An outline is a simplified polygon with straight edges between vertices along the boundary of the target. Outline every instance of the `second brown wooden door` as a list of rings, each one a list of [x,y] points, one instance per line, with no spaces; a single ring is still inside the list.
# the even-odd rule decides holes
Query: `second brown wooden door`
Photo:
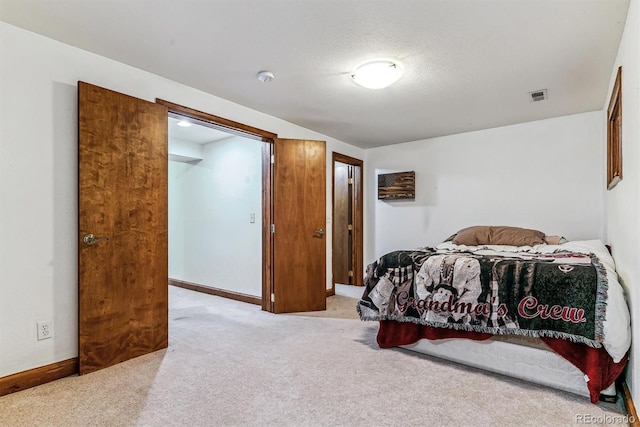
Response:
[[[325,141],[319,141],[284,139],[276,139],[274,143],[275,162],[274,167],[274,312],[278,313],[322,310],[326,309],[326,238],[325,234],[326,212],[326,166]]]

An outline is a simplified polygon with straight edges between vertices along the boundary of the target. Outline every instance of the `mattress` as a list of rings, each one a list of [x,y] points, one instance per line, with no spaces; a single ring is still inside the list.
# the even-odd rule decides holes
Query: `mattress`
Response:
[[[514,340],[509,337],[495,337],[484,341],[476,341],[465,339],[445,339],[433,341],[423,339],[413,344],[400,347],[410,350],[500,374],[584,396],[589,397],[589,391],[586,384],[587,377],[578,369],[569,362],[548,348],[541,340],[524,337],[518,337]],[[615,384],[613,384],[601,393],[605,395],[616,395]]]

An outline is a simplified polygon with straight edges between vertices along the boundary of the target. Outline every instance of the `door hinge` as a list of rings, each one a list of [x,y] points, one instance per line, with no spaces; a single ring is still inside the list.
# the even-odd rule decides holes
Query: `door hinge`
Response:
[[[348,273],[349,278],[350,277],[353,277],[354,275],[354,271],[350,270]]]
[[[271,293],[271,302],[274,303],[275,303],[275,294],[273,293]]]
[[[273,153],[271,156],[271,164],[274,164],[275,162],[275,156]]]
[[[347,227],[348,230],[351,231],[353,230],[353,225],[351,224],[350,223]]]
[[[351,185],[352,183],[353,185],[353,178],[348,178],[348,182],[347,183]]]
[[[270,227],[271,232],[272,234],[275,233],[275,224],[271,224]]]

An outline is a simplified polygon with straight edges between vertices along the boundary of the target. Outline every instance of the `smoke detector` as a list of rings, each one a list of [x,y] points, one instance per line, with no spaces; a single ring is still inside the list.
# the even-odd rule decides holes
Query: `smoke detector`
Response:
[[[546,100],[547,98],[547,89],[541,89],[535,91],[529,92],[532,102],[536,102]]]
[[[267,83],[273,80],[275,77],[274,73],[269,71],[260,71],[257,75],[258,79],[262,82]]]

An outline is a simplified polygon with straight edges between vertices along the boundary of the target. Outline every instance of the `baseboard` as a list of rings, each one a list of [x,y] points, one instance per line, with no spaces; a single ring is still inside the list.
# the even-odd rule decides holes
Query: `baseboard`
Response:
[[[329,289],[326,289],[326,297],[329,297],[335,295],[335,289],[333,288]]]
[[[638,418],[637,412],[629,389],[626,381],[623,381],[622,384],[623,400],[629,417],[629,425],[633,427],[640,426],[640,421]]]
[[[180,280],[169,278],[169,285],[217,296],[253,304],[258,305],[262,305],[262,298],[254,296],[237,292],[230,291],[203,285]]]
[[[0,396],[2,396],[57,380],[69,376],[73,375],[78,373],[78,357],[66,360],[14,374],[0,378]]]

